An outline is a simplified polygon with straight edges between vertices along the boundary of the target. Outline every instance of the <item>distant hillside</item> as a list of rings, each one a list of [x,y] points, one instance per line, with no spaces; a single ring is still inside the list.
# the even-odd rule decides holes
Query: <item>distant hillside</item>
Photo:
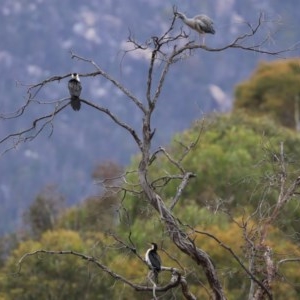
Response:
[[[231,41],[247,29],[245,22],[256,23],[260,11],[264,11],[266,20],[278,21],[264,24],[265,31],[276,31],[275,36],[264,46],[272,48],[287,48],[300,40],[299,21],[300,2],[295,0],[286,2],[278,0],[252,1],[203,1],[191,4],[183,1],[121,1],[111,0],[82,2],[78,0],[53,1],[35,0],[29,2],[3,0],[0,10],[0,65],[2,73],[0,84],[1,95],[0,114],[13,111],[23,104],[26,96],[26,87],[21,84],[32,84],[54,75],[62,75],[75,71],[80,73],[91,72],[93,67],[70,58],[70,50],[95,61],[107,72],[115,77],[136,95],[144,99],[148,60],[131,52],[123,56],[129,32],[139,41],[144,42],[150,37],[161,34],[167,27],[172,17],[172,5],[189,15],[202,12],[212,17],[215,21],[216,35],[206,37],[206,43],[211,46],[221,46]],[[107,160],[114,160],[126,165],[137,149],[124,131],[115,127],[107,117],[83,105],[80,113],[74,113],[71,108],[57,118],[54,123],[54,131],[49,138],[50,128],[36,140],[24,144],[0,157],[0,233],[15,229],[24,210],[42,187],[49,183],[57,184],[71,204],[96,191],[89,175],[97,163]],[[213,53],[201,51],[173,66],[167,80],[155,115],[153,127],[157,128],[153,145],[166,144],[173,134],[188,127],[196,119],[211,111],[222,111],[230,109],[234,85],[249,76],[259,60],[276,58],[235,50]],[[119,93],[101,77],[92,79],[82,78],[83,96],[114,110],[123,119],[139,131],[140,119]],[[27,126],[41,111],[41,105],[32,105],[32,109],[21,117],[9,120],[0,120],[0,139]],[[42,101],[49,101],[68,96],[66,81],[47,87],[39,96]],[[5,143],[0,146],[1,153],[13,145]],[[175,26],[179,29],[182,24],[178,21]],[[196,34],[191,33],[191,38],[198,38]],[[291,56],[298,54],[291,52],[286,55]]]

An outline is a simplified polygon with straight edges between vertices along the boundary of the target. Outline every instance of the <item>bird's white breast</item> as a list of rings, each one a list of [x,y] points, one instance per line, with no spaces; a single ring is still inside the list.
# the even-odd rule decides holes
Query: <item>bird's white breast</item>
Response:
[[[151,250],[152,249],[148,249],[145,255],[145,260],[148,265],[151,266],[151,263],[149,259],[149,253]]]

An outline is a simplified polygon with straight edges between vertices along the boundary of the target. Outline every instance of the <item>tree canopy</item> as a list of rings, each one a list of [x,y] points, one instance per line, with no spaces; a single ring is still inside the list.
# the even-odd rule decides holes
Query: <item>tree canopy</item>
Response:
[[[300,105],[300,59],[292,59],[280,60],[269,62],[261,62],[257,68],[249,79],[241,83],[236,87],[235,94],[234,110],[243,109],[250,113],[258,115],[269,115],[281,124],[287,127],[295,129],[300,129],[299,125]]]

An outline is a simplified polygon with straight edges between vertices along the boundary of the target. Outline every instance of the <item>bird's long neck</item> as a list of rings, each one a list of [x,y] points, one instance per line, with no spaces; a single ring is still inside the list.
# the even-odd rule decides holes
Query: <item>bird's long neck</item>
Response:
[[[187,25],[191,27],[195,26],[194,25],[194,23],[193,19],[189,18],[183,13],[178,13],[179,18],[182,19],[183,22]]]

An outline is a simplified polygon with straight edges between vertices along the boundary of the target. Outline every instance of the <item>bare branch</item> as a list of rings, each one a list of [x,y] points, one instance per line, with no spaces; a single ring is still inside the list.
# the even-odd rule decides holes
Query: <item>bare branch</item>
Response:
[[[177,258],[176,258],[167,251],[165,249],[161,248],[160,250],[166,254],[169,258],[175,262],[176,262],[177,265],[183,270],[185,269]]]
[[[155,159],[157,154],[161,152],[162,152],[171,163],[180,170],[183,175],[185,172],[185,171],[181,165],[173,159],[170,155],[165,149],[166,148],[160,147],[159,146],[158,150],[155,151],[150,158],[150,160],[149,164],[151,164]]]
[[[169,34],[173,29],[176,17],[175,18],[175,14],[169,28],[167,30],[160,38],[156,37],[152,37],[154,48],[151,55],[150,63],[148,71],[147,88],[146,96],[148,101],[149,108],[152,110],[153,109],[158,98],[157,91],[153,99],[151,99],[151,96],[152,80],[154,64],[158,53],[163,45],[167,44],[168,43],[172,40],[168,36]],[[162,86],[161,80],[163,80],[162,77],[159,81],[159,86],[161,85]]]
[[[282,211],[282,209],[289,201],[294,195],[297,189],[299,188],[300,184],[300,176],[293,180],[291,184],[287,187],[286,188],[287,175],[285,158],[283,144],[282,142],[280,145],[280,162],[279,160],[280,166],[279,178],[280,180],[280,188],[279,195],[277,201],[277,202],[270,215],[266,220],[263,225],[261,232],[262,232],[261,237],[261,244],[264,244],[265,241],[267,236],[268,230],[269,225],[276,221],[277,218]]]
[[[92,102],[81,98],[80,100],[84,103],[104,113],[110,117],[115,123],[129,132],[134,139],[140,149],[141,151],[142,149],[142,143],[135,130],[125,123],[123,122],[117,117],[108,109],[100,106]]]
[[[200,138],[204,131],[205,118],[203,118],[200,122],[200,129],[198,134],[195,140],[190,142],[190,144],[188,146],[184,145],[181,141],[177,141],[185,150],[183,152],[178,162],[181,163],[184,159],[195,147],[199,142]]]
[[[107,79],[109,81],[121,91],[130,99],[134,102],[139,109],[145,114],[146,110],[141,102],[134,95],[115,79],[105,72],[92,60],[84,58],[72,52],[71,51],[72,58],[76,58],[83,61],[87,62],[91,64],[96,68],[97,72],[85,74],[82,74],[81,77],[87,77],[100,75]]]
[[[151,182],[151,187],[155,188],[155,189],[159,187],[163,187],[167,185],[170,181],[175,180],[182,180],[184,176],[185,175],[173,175],[169,174],[165,176],[162,176],[156,179]]]
[[[30,256],[34,256],[39,254],[56,255],[73,255],[92,263],[108,274],[113,278],[122,282],[139,292],[150,291],[164,292],[169,290],[181,284],[183,293],[186,299],[191,300],[196,300],[195,296],[189,292],[187,283],[178,270],[174,268],[166,267],[162,267],[160,271],[170,271],[173,275],[171,281],[167,285],[159,287],[154,284],[155,288],[134,283],[128,280],[124,277],[116,273],[103,264],[93,256],[89,256],[75,251],[69,250],[63,251],[42,250],[38,250],[26,253],[19,259],[18,264],[18,269],[17,274],[21,272],[22,268],[22,265],[26,259]]]
[[[146,264],[146,263],[143,257],[138,253],[136,248],[133,243],[131,239],[131,231],[129,234],[129,239],[133,245],[134,246],[130,246],[119,238],[118,236],[113,233],[109,233],[109,235],[113,237],[116,241],[122,245],[127,249],[128,249],[135,255],[144,263]]]
[[[268,295],[269,299],[272,299],[272,295],[271,295],[266,287],[255,277],[254,276],[246,267],[242,262],[238,256],[230,247],[225,244],[215,236],[213,234],[203,231],[196,230],[192,228],[188,225],[193,231],[200,234],[205,235],[211,238],[216,241],[219,245],[231,254],[232,256],[238,263],[242,268],[249,276],[252,280],[258,284],[262,289]]]
[[[27,85],[29,86],[28,91],[28,93],[31,93],[33,89],[40,88],[37,91],[31,98],[35,98],[35,97],[42,87],[51,82],[58,81],[59,81],[66,78],[70,77],[71,73],[61,76],[53,76],[47,79],[46,79],[39,83],[35,84]]]
[[[177,189],[177,193],[176,194],[173,198],[172,202],[169,208],[172,211],[175,206],[179,200],[180,196],[181,196],[182,192],[189,182],[189,179],[197,176],[193,173],[189,172],[187,172],[184,176],[181,183],[180,184]]]
[[[300,262],[300,258],[298,257],[294,258],[289,258],[283,259],[277,262],[277,269],[279,269],[279,267],[281,264],[293,262]]]
[[[12,148],[6,149],[2,154],[2,155],[11,149],[15,148],[19,144],[22,142],[32,141],[34,139],[44,130],[47,125],[51,125],[51,129],[50,136],[52,135],[53,130],[52,126],[52,122],[55,116],[62,111],[65,107],[69,105],[70,104],[66,104],[59,108],[56,108],[52,113],[45,116],[43,116],[34,120],[32,126],[19,132],[10,134],[5,137],[1,140],[0,139],[0,144],[10,139],[15,137],[17,138],[14,142]],[[32,131],[36,129],[38,123],[39,123],[44,120],[46,120],[37,131],[30,135],[26,135],[26,134],[30,134]]]

